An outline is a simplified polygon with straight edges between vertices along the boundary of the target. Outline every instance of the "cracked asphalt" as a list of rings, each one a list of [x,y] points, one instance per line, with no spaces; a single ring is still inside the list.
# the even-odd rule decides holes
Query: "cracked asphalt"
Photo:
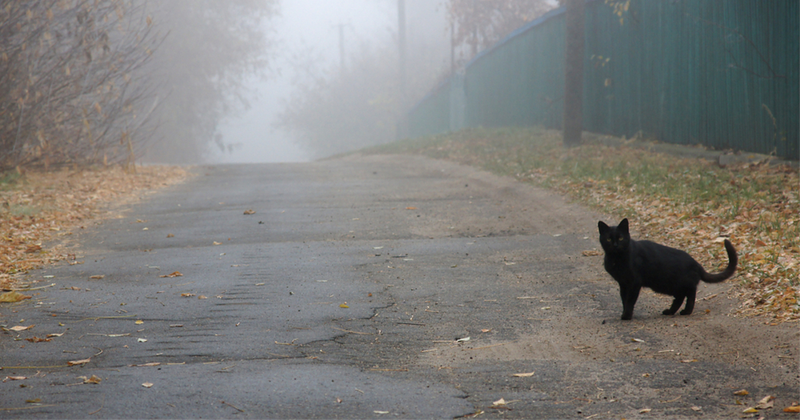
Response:
[[[764,326],[764,320],[733,318],[729,283],[701,286],[696,314],[685,318],[659,315],[670,299],[643,292],[632,321],[621,322],[617,286],[602,270],[602,257],[583,252],[597,249],[596,220],[617,221],[527,185],[466,167],[418,156],[355,156],[310,163],[195,167],[196,176],[182,185],[173,186],[70,238],[75,262],[28,273],[41,286],[31,300],[0,307],[0,325],[35,325],[29,331],[0,333],[0,418],[455,418],[479,413],[486,418],[633,418],[646,415],[668,418],[736,417],[766,395],[773,395],[776,408],[756,414],[790,418],[779,409],[798,399],[798,331],[794,325]],[[24,340],[58,333],[45,343]],[[744,387],[750,396],[732,395]],[[84,383],[94,375],[101,383]]]

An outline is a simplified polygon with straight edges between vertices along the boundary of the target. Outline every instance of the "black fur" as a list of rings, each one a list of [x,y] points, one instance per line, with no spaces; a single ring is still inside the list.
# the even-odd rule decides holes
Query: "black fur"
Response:
[[[618,226],[610,227],[602,221],[598,222],[601,245],[605,252],[604,265],[607,272],[619,283],[623,309],[621,319],[628,320],[632,319],[633,309],[642,286],[647,287],[658,293],[674,296],[674,300],[670,308],[663,311],[663,315],[674,315],[686,299],[686,308],[679,313],[682,315],[690,315],[693,311],[697,288],[700,280],[711,283],[721,282],[731,277],[735,272],[738,259],[736,251],[729,240],[723,241],[730,261],[724,271],[714,274],[707,273],[700,264],[686,252],[649,241],[635,241],[630,238],[628,220],[624,218]]]

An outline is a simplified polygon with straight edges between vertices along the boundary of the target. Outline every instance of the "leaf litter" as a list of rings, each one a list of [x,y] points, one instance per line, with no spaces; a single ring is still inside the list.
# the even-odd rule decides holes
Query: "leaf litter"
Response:
[[[127,172],[120,166],[82,168],[67,167],[51,171],[27,169],[13,181],[0,184],[0,289],[12,289],[20,282],[19,275],[48,264],[65,260],[78,264],[77,256],[66,251],[64,242],[75,229],[85,228],[94,219],[112,216],[111,212],[103,209],[109,204],[119,205],[135,201],[144,193],[183,181],[189,176],[186,170],[178,167],[154,166],[136,167],[135,173]]]
[[[800,320],[800,201],[798,169],[787,165],[771,165],[765,160],[724,166],[702,158],[687,158],[626,146],[606,146],[599,140],[586,140],[582,146],[564,150],[559,131],[534,128],[487,129],[479,128],[393,143],[369,149],[363,153],[402,153],[419,154],[469,165],[557,191],[604,212],[634,219],[639,236],[687,251],[710,271],[717,271],[728,262],[722,242],[728,238],[736,247],[740,256],[737,275],[731,282],[740,300],[738,315],[746,316],[761,315],[771,318],[771,323]],[[592,256],[595,252],[584,252],[584,256]]]

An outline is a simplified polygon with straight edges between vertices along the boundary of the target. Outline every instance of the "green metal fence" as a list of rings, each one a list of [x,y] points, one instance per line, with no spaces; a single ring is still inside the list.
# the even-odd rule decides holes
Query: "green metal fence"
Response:
[[[631,136],[640,133],[665,142],[680,144],[701,144],[720,149],[732,149],[770,154],[797,160],[800,156],[800,2],[793,0],[631,0],[626,11],[615,14],[613,4],[626,4],[627,0],[589,1],[586,6],[586,47],[584,83],[584,129],[592,132]],[[495,47],[480,54],[467,65],[462,74],[456,74],[417,104],[407,115],[405,134],[414,137],[473,127],[544,125],[551,128],[560,128],[563,109],[564,10],[560,9],[551,12],[511,34]]]

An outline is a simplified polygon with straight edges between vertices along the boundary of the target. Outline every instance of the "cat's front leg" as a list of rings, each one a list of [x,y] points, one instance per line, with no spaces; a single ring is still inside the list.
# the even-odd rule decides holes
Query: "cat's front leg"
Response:
[[[624,287],[624,290],[621,285],[621,295],[623,303],[623,313],[621,317],[622,320],[631,320],[632,318],[634,306],[638,298],[641,286],[636,285]]]

